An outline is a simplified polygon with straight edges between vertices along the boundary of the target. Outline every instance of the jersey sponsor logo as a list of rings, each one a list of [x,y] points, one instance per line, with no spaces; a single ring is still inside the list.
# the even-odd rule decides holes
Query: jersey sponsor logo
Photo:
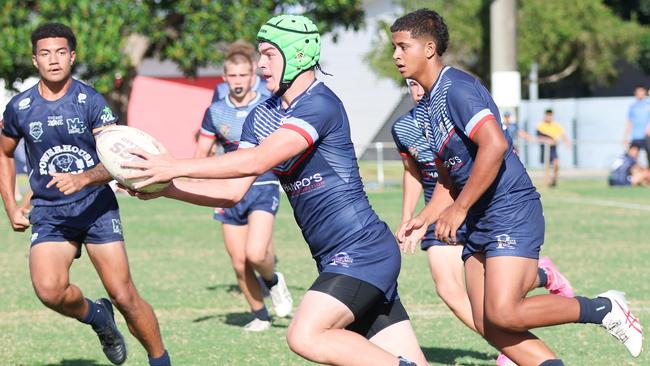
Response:
[[[497,249],[516,249],[517,245],[517,244],[516,240],[511,238],[509,235],[506,234],[496,235],[495,237],[497,241]]]
[[[86,127],[85,123],[78,118],[74,118],[72,119],[66,119],[67,126],[69,135],[70,134],[82,134],[86,131]]]
[[[28,108],[30,107],[31,99],[29,98],[25,98],[23,99],[18,102],[19,110],[23,110]]]
[[[47,175],[51,173],[80,173],[89,168],[95,165],[93,157],[86,151],[76,146],[68,145],[61,145],[59,146],[55,146],[46,150],[39,160],[39,174],[43,175]]]
[[[111,219],[112,223],[113,233],[120,234],[122,234],[122,225],[120,220],[118,219]]]
[[[59,115],[55,116],[48,116],[47,119],[47,124],[49,127],[62,126],[63,126],[64,122],[63,121],[63,115]]]
[[[43,129],[42,122],[38,121],[34,121],[29,123],[29,134],[34,138],[34,142],[39,142],[40,138],[43,134],[44,133]]]
[[[111,109],[107,106],[105,106],[102,111],[102,113],[100,117],[101,121],[105,124],[116,120],[115,116],[113,114]]]
[[[443,162],[443,166],[447,169],[451,170],[455,168],[459,168],[463,165],[463,161],[457,156],[455,156],[448,159]]]
[[[85,104],[87,97],[87,95],[83,93],[79,93],[78,96],[78,103],[81,104]]]
[[[335,266],[341,266],[347,268],[351,266],[354,262],[353,258],[348,254],[345,252],[340,252],[336,254],[335,254],[330,263],[328,264]]]
[[[323,187],[325,184],[324,179],[320,173],[316,173],[316,174],[296,180],[297,181],[282,184],[282,188],[288,195],[293,196],[308,192]]]

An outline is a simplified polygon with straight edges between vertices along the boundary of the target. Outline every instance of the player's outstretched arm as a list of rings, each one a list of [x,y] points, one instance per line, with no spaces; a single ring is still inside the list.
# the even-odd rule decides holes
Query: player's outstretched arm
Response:
[[[305,151],[310,146],[302,135],[290,129],[281,128],[272,133],[257,146],[249,148],[241,148],[234,152],[214,157],[199,159],[176,159],[166,153],[155,155],[149,154],[141,150],[131,152],[145,160],[141,161],[126,162],[121,165],[125,168],[139,169],[137,171],[127,175],[125,179],[134,179],[147,178],[135,185],[135,190],[150,184],[170,181],[175,178],[182,177],[205,179],[218,179],[229,178],[254,177],[261,175],[276,166]]]
[[[15,188],[16,180],[15,171],[14,152],[18,144],[18,140],[0,134],[0,194],[3,200],[6,213],[10,221],[13,230],[21,232],[26,230],[30,225],[29,221],[26,216],[28,212],[28,208],[18,207],[15,197]]]
[[[404,165],[403,180],[403,188],[402,223],[406,222],[412,218],[419,199],[422,192],[422,188],[421,177],[417,167],[417,164],[412,157],[402,157],[403,167]]]

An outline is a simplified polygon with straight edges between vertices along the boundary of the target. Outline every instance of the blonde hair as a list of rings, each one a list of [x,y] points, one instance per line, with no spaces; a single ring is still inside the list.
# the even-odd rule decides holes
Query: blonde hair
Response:
[[[256,50],[254,46],[248,42],[243,40],[239,40],[230,44],[226,49],[225,53],[224,72],[225,70],[225,63],[229,62],[235,64],[249,63],[254,66],[256,59]]]

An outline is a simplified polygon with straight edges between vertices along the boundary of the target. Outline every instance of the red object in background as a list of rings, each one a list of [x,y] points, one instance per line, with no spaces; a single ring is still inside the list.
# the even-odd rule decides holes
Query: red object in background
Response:
[[[164,145],[173,156],[180,158],[188,158],[193,156],[196,147],[195,136],[200,127],[206,108],[210,105],[215,86],[224,80],[220,77],[205,77],[193,79],[177,78],[162,78],[138,76],[134,82],[129,102],[127,121],[128,125],[142,130],[150,134]]]

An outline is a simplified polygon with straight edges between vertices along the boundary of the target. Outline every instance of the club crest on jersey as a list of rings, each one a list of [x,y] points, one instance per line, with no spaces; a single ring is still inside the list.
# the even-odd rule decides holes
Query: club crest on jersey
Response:
[[[113,121],[116,119],[112,112],[112,110],[107,106],[106,106],[102,109],[102,113],[100,117],[101,121],[105,124]]]
[[[229,131],[230,131],[231,127],[230,125],[223,123],[225,124],[221,124],[219,128],[219,133],[220,131],[221,136],[227,136]]]
[[[336,254],[335,254],[330,263],[328,264],[335,266],[341,266],[347,268],[354,262],[353,258],[345,252],[340,252]]]
[[[21,100],[20,100],[18,104],[19,110],[23,110],[28,108],[30,107],[31,99],[29,98],[25,98]]]
[[[83,134],[86,130],[86,128],[85,123],[78,118],[74,118],[72,119],[66,119],[67,126],[69,135],[70,134]]]
[[[83,93],[79,93],[81,94],[78,94],[78,103],[81,104],[85,104],[87,97],[87,95]]]
[[[496,235],[497,245],[497,249],[516,249],[517,244],[516,240],[511,238],[509,235],[506,234]]]
[[[42,122],[39,121],[29,122],[29,135],[33,137],[35,142],[36,142],[40,141],[40,137],[43,135],[44,131],[43,132]]]

